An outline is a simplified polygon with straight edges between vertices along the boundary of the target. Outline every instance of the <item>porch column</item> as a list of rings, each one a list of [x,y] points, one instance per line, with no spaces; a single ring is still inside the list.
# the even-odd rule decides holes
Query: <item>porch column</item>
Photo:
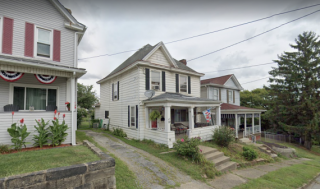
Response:
[[[235,114],[235,128],[236,134],[236,138],[238,138],[238,116],[237,115],[239,114]]]
[[[194,113],[193,109],[194,111],[194,107],[189,107],[188,110],[189,114],[188,112],[189,118],[189,129],[192,130],[194,129]]]
[[[170,132],[171,128],[170,129],[171,120],[170,115],[171,117],[171,106],[165,106],[165,132]]]
[[[216,109],[216,121],[217,125],[221,126],[221,119],[220,106],[217,106]]]
[[[71,99],[70,106],[72,122],[71,121],[72,125],[72,129],[71,127],[72,133],[72,145],[76,145],[76,135],[75,131],[77,126],[76,117],[77,115],[75,113],[75,102],[76,98],[75,100],[76,94],[75,89],[76,81],[74,77],[72,77],[71,80]]]
[[[149,123],[150,123],[149,118],[149,108],[147,107],[145,107],[145,124],[146,128],[150,128]]]
[[[247,125],[246,120],[246,114],[245,112],[244,123],[244,136],[247,136],[246,129]]]
[[[259,113],[259,130],[261,134],[261,113]]]
[[[252,115],[252,134],[254,134],[254,112]]]

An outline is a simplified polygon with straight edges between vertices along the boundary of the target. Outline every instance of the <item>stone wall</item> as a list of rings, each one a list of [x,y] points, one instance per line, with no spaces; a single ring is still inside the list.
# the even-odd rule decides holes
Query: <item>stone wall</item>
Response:
[[[9,189],[13,188],[30,189],[73,189],[96,189],[100,188],[107,189],[116,189],[115,168],[115,160],[111,157],[103,152],[88,141],[84,141],[84,145],[88,146],[91,150],[101,158],[101,160],[93,162],[75,165],[64,167],[55,168],[42,171],[18,175],[2,178],[0,178],[0,189]]]

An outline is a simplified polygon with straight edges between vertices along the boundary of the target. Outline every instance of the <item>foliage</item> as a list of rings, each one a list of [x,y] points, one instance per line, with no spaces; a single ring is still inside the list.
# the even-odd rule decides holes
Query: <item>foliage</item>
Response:
[[[36,122],[38,126],[39,127],[35,126],[33,127],[38,131],[38,135],[34,135],[33,139],[34,143],[33,145],[36,146],[40,146],[41,149],[44,146],[42,145],[47,145],[48,143],[49,136],[49,132],[48,128],[45,128],[49,125],[49,121],[45,122],[43,118],[42,117],[40,122],[40,120],[36,120]]]
[[[94,104],[98,102],[95,91],[93,91],[93,85],[88,85],[88,86],[78,83],[77,86],[77,102],[78,106],[79,106],[86,109],[92,109],[94,105]]]
[[[49,131],[51,132],[49,136],[50,141],[51,139],[51,144],[52,146],[56,146],[61,145],[62,142],[66,140],[65,139],[68,134],[67,132],[66,134],[67,128],[68,130],[68,125],[65,124],[65,120],[64,119],[60,125],[59,120],[60,119],[54,119],[56,120],[52,120],[52,126],[49,126]]]
[[[77,126],[78,128],[81,124],[82,120],[83,117],[87,117],[88,114],[86,109],[82,108],[77,108]]]
[[[92,119],[91,121],[90,119],[91,125],[90,127],[93,127],[93,124],[96,123],[100,123],[100,120],[98,119]]]
[[[231,142],[234,141],[235,136],[235,132],[233,128],[230,128],[226,126],[222,126],[217,128],[213,131],[213,142],[219,145],[219,146],[228,147]]]
[[[20,119],[20,126],[17,126],[17,123],[14,123],[10,126],[12,127],[7,129],[7,130],[9,134],[12,138],[11,140],[14,145],[13,146],[15,150],[21,150],[21,149],[23,145],[26,149],[26,144],[25,139],[29,136],[30,132],[27,132],[27,128],[25,124],[23,124],[24,120],[23,118],[21,121]]]
[[[257,152],[253,149],[249,147],[245,146],[243,147],[243,151],[242,155],[248,160],[251,161],[257,158],[258,156]]]
[[[10,150],[10,149],[9,145],[4,145],[0,144],[0,154],[3,153],[9,152]]]
[[[153,110],[150,114],[149,116],[150,120],[154,121],[161,117],[161,113],[157,110]]]
[[[270,105],[270,109],[266,114],[266,116],[275,126],[284,128],[288,133],[296,133],[302,136],[303,141],[306,148],[311,149],[312,145],[312,139],[315,136],[320,134],[320,118],[320,97],[319,93],[320,85],[319,75],[320,61],[320,41],[314,32],[305,32],[299,35],[294,44],[290,45],[294,50],[294,52],[285,52],[279,56],[275,61],[278,65],[269,72],[271,76],[269,80],[271,86],[265,87],[271,97],[269,107]]]
[[[173,147],[179,155],[184,156],[191,157],[193,161],[200,162],[202,161],[202,157],[200,150],[198,146],[200,144],[201,140],[201,138],[199,137],[189,139],[188,137],[184,137],[183,139],[179,140],[177,140]]]
[[[124,129],[118,128],[113,128],[112,134],[116,136],[123,137],[127,137],[127,134],[122,130]]]

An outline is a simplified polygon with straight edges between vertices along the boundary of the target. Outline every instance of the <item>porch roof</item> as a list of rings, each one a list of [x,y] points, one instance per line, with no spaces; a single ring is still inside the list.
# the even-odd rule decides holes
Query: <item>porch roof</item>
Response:
[[[235,111],[242,112],[263,112],[267,110],[259,109],[252,108],[241,106],[239,106],[231,104],[226,103],[222,103],[221,106],[221,111],[230,112],[237,112]],[[223,115],[223,112],[222,113]]]
[[[154,97],[150,99],[142,101],[145,103],[151,103],[168,102],[179,103],[183,103],[188,104],[186,103],[195,104],[204,104],[209,106],[212,105],[220,105],[221,103],[220,101],[216,101],[209,99],[196,97],[184,95],[183,94],[166,92],[162,94]]]

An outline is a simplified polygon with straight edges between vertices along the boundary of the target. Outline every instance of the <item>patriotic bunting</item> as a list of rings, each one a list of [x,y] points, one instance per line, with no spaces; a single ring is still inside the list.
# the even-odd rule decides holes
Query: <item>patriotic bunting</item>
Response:
[[[1,69],[0,73],[0,77],[6,81],[9,82],[13,82],[18,80],[25,74],[20,72],[3,71]]]
[[[43,75],[39,74],[35,74],[35,76],[39,82],[43,83],[44,84],[50,84],[54,82],[56,80],[57,76]]]

